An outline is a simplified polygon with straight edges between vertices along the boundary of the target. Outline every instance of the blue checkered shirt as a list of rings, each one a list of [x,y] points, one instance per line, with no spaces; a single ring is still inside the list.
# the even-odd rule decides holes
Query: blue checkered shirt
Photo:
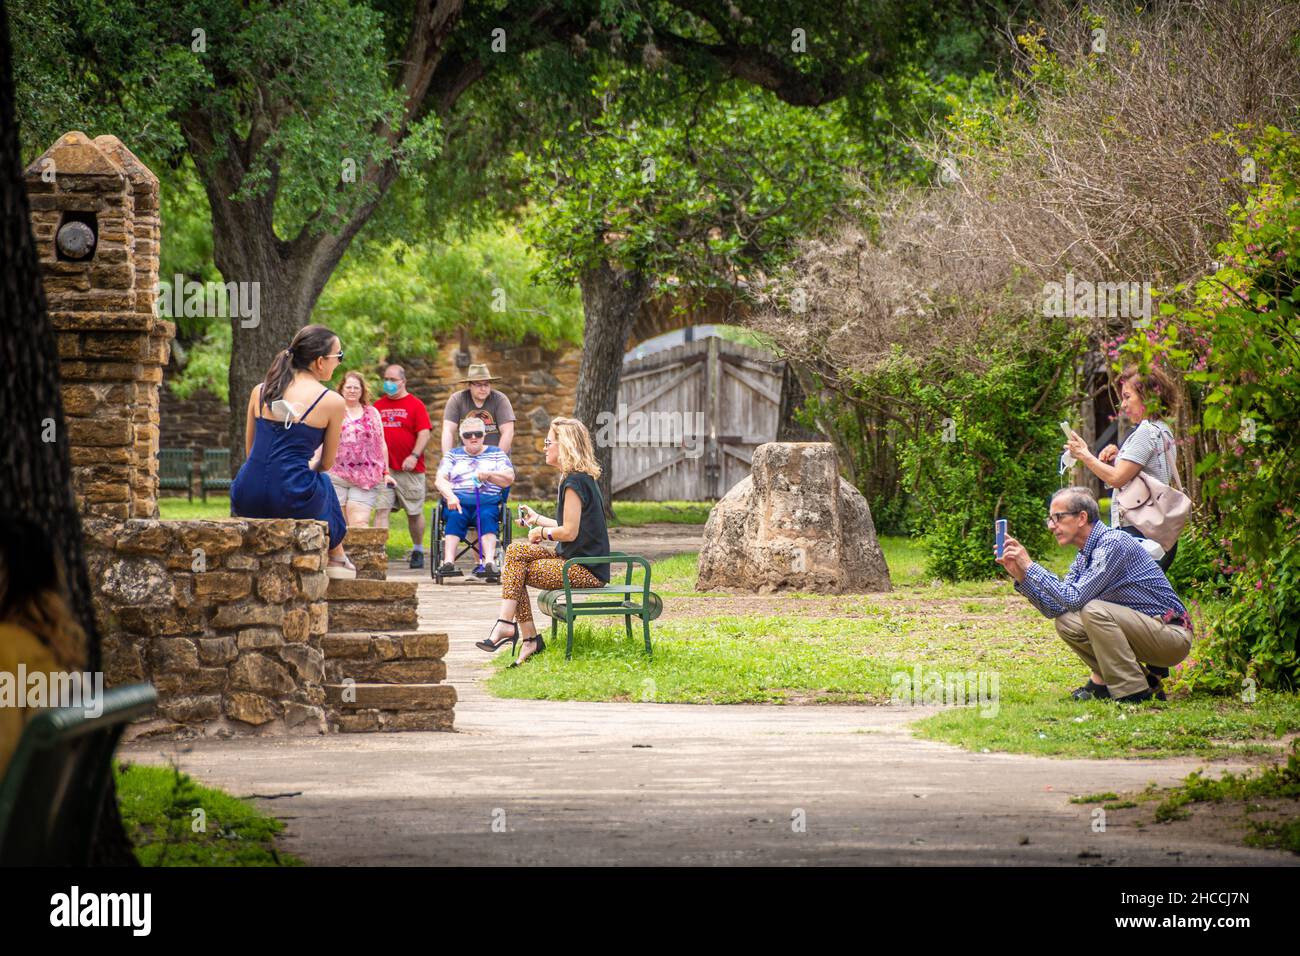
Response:
[[[1152,617],[1189,627],[1186,610],[1157,564],[1132,535],[1110,528],[1098,520],[1063,580],[1036,563],[1030,564],[1023,582],[1015,583],[1015,590],[1023,595],[1048,618],[1079,611],[1091,600],[1100,600],[1124,606]]]

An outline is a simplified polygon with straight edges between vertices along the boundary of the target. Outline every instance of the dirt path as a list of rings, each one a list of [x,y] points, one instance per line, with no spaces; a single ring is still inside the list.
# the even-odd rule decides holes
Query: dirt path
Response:
[[[303,791],[298,797],[259,802],[289,824],[283,846],[313,864],[830,864],[1287,865],[1298,861],[1288,854],[1225,845],[1189,829],[1113,823],[1104,833],[1092,832],[1091,807],[1068,803],[1069,796],[1172,784],[1203,763],[1193,760],[1051,760],[1018,755],[973,753],[911,736],[906,725],[931,709],[564,703],[497,699],[483,690],[488,658],[472,644],[487,633],[496,614],[497,588],[462,582],[437,587],[423,574],[394,567],[391,576],[419,579],[421,624],[450,633],[449,679],[459,690],[455,733],[352,734],[326,737],[204,740],[181,746],[180,765],[200,779],[240,795]],[[125,760],[161,763],[177,745],[143,741],[123,747]]]

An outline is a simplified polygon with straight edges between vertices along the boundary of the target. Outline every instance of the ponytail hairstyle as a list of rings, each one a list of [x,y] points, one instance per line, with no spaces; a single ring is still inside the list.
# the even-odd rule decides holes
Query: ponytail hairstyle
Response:
[[[323,325],[313,324],[304,327],[297,332],[288,348],[278,353],[272,363],[264,380],[262,391],[262,400],[269,403],[281,398],[298,370],[309,370],[311,363],[318,358],[331,354],[331,347],[336,335]]]
[[[68,670],[80,670],[84,664],[87,648],[86,636],[70,604],[62,562],[56,555],[50,535],[28,518],[16,516],[0,517],[0,622],[13,624],[29,630],[51,653],[60,666]]]

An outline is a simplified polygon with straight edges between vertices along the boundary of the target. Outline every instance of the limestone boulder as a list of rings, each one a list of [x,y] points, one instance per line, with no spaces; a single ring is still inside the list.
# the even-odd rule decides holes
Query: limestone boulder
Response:
[[[867,501],[856,488],[840,477],[836,453],[832,444],[772,442],[759,446],[753,454],[751,475],[736,484],[710,512],[700,556],[696,590],[726,589],[762,593],[785,590],[825,593],[882,592],[892,588]]]

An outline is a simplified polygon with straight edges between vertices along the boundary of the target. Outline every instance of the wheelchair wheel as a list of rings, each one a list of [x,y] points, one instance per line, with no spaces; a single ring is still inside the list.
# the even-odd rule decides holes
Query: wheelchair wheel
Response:
[[[443,582],[443,577],[440,571],[442,554],[443,520],[442,502],[440,500],[433,511],[433,520],[431,524],[431,540],[429,552],[430,567],[431,575],[440,586]]]

